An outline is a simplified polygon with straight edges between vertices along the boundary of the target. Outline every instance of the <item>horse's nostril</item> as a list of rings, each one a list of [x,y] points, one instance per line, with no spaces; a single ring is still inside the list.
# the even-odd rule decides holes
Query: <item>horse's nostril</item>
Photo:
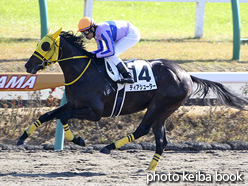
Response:
[[[30,68],[32,66],[30,65],[25,65],[26,68]]]

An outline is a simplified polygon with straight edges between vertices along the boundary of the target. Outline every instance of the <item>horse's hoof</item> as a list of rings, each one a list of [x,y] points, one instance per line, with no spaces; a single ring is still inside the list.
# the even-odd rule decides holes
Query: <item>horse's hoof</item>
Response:
[[[104,147],[102,149],[101,148],[99,152],[102,153],[106,154],[110,154],[110,150],[108,148]]]
[[[86,146],[85,140],[80,137],[76,138],[75,140],[75,137],[72,141],[72,142],[80,146]]]
[[[19,139],[16,145],[18,146],[23,145],[25,144],[25,140],[23,140]]]

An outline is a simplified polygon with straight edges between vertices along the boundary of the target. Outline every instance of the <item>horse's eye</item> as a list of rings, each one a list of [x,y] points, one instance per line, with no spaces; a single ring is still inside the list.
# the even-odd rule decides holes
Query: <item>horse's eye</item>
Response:
[[[41,45],[41,49],[44,51],[48,51],[50,48],[50,43],[49,42],[45,42]]]

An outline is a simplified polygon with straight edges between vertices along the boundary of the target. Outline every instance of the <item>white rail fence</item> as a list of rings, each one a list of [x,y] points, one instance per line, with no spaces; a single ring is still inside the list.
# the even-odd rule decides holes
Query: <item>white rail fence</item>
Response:
[[[210,2],[213,3],[231,3],[231,0],[95,0],[98,1],[137,1],[156,2],[195,2],[196,4],[195,24],[195,32],[194,36],[195,38],[199,38],[203,37],[204,23],[205,8],[205,4]],[[93,11],[93,0],[84,0],[84,16],[92,17]],[[248,0],[239,0],[239,3],[248,3]],[[230,7],[231,9],[231,4]],[[217,10],[216,12],[218,12]],[[231,18],[231,15],[230,16]]]
[[[248,83],[248,72],[189,72],[189,74],[199,78],[206,79],[208,80],[217,82],[222,83]]]
[[[216,82],[227,84],[231,84],[231,86],[233,86],[239,84],[244,84],[248,83],[248,72],[188,72],[189,74],[199,78],[205,79]],[[0,97],[0,99],[8,100],[20,95],[24,101],[30,99],[30,94],[34,93],[32,92],[34,91],[22,91],[20,87],[20,91],[18,91],[18,88],[12,89],[15,91],[11,91],[11,89],[10,88],[7,92],[5,88],[0,88],[0,92],[1,92]],[[46,100],[49,94],[50,89],[46,89],[42,91],[42,94],[44,94],[41,98],[42,100]],[[63,90],[58,89],[52,94],[58,98],[62,98]],[[18,82],[17,78],[15,82],[13,81],[11,85],[15,85],[16,86]],[[61,72],[61,81],[62,85],[64,81],[62,74],[63,75]],[[1,91],[3,89],[6,91]],[[238,91],[240,90],[235,90]]]

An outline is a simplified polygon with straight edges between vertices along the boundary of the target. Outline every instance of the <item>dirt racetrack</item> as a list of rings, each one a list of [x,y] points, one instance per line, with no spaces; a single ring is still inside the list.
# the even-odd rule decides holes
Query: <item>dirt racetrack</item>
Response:
[[[23,186],[50,185],[66,186],[83,185],[147,185],[147,180],[154,180],[154,173],[146,170],[154,154],[154,151],[144,150],[115,150],[109,155],[102,154],[90,148],[84,151],[80,150],[47,151],[43,150],[1,150],[0,153],[1,170],[0,175],[0,185],[21,185]],[[218,150],[206,150],[204,151],[167,151],[163,154],[156,170],[156,178],[157,182],[150,182],[150,185],[175,185],[177,186],[188,185],[248,185],[248,150],[228,150],[224,151]]]

